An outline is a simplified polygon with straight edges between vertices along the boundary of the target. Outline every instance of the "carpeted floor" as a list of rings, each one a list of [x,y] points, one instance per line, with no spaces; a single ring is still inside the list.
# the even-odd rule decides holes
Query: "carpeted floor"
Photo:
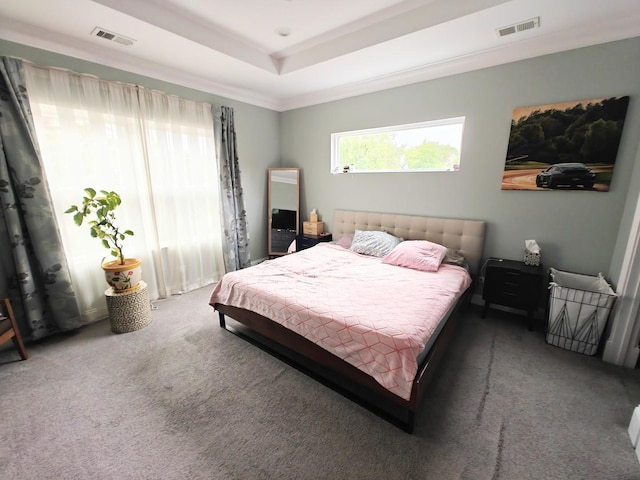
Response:
[[[11,346],[0,348],[0,409],[2,416],[0,451],[0,479],[437,479],[640,479],[640,466],[626,431],[634,407],[640,403],[640,371],[607,365],[600,360],[546,345],[542,332],[528,332],[524,317],[493,311],[483,320],[477,307],[470,308],[423,402],[413,435],[409,435],[290,366],[218,327],[217,317],[207,303],[210,287],[155,303],[152,324],[138,331],[120,335],[110,333],[108,321],[92,325],[74,333],[27,345],[31,358],[21,362]]]

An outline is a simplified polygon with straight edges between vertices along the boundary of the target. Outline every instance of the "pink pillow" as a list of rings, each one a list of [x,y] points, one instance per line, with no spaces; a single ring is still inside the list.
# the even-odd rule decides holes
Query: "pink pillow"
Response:
[[[405,241],[399,244],[388,254],[382,259],[382,263],[405,267],[417,270],[431,272],[437,271],[445,256],[447,248],[438,244],[424,240],[415,240],[411,241]]]
[[[354,235],[355,234],[344,234],[336,243],[336,245],[340,246],[347,249],[350,249]]]

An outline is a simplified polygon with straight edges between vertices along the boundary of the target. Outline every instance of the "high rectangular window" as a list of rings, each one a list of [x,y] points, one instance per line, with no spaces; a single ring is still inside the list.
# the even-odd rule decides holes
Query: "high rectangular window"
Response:
[[[335,174],[346,173],[397,172],[427,172],[458,171],[460,167],[461,148],[465,117],[451,118],[417,123],[336,133],[331,135],[332,151],[331,172]]]

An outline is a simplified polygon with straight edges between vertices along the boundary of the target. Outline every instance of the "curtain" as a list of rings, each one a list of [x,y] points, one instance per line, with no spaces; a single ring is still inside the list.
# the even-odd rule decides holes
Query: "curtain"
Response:
[[[236,146],[236,137],[234,119],[234,112],[231,107],[215,107],[215,129],[216,151],[220,173],[221,197],[221,205],[223,225],[224,261],[226,271],[233,271],[250,266],[250,259],[249,238],[239,164]]]
[[[45,176],[41,164],[39,151],[23,74],[23,63],[17,59],[2,57],[0,68],[0,258],[1,279],[0,295],[10,297],[21,331],[26,338],[39,339],[55,332],[75,329],[83,324],[71,284],[71,278],[62,245]]]
[[[104,294],[107,287],[100,265],[109,253],[96,239],[90,237],[88,227],[77,228],[70,215],[64,213],[69,206],[80,202],[84,188],[115,191],[121,195],[122,203],[116,212],[120,228],[134,230],[134,236],[126,238],[124,256],[142,259],[142,276],[153,299],[181,293],[216,282],[224,272],[219,218],[220,212],[211,105],[193,102],[132,85],[105,81],[92,76],[25,64],[25,72],[36,126],[55,210],[74,285],[82,285],[77,299],[85,321],[93,321],[107,316]]]
[[[161,270],[158,279],[161,296],[189,291],[218,281],[223,273],[223,263],[220,209],[220,191],[215,158],[215,146],[213,130],[213,117],[210,106],[167,95],[161,92],[139,88],[139,94],[148,168],[152,213],[150,217],[154,222],[153,251],[161,252],[161,258],[155,262]]]

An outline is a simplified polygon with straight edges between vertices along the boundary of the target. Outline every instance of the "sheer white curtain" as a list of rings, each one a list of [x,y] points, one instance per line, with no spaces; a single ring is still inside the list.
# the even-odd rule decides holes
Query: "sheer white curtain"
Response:
[[[213,113],[210,105],[190,101],[160,92],[139,89],[139,96],[148,170],[155,237],[154,251],[159,251],[162,268],[158,275],[159,288],[162,295],[188,291],[217,281],[224,272],[222,249],[219,182],[215,154],[215,146],[213,134]]]
[[[117,191],[124,201],[117,211],[118,223],[136,233],[126,241],[124,256],[141,258],[143,262],[143,280],[148,284],[151,297],[156,298],[188,291],[217,281],[224,272],[222,260],[218,185],[213,136],[213,120],[210,106],[142,89],[133,85],[121,84],[67,71],[44,68],[25,63],[25,74],[45,171],[80,307],[87,322],[106,316],[104,293],[107,287],[99,264],[108,251],[89,235],[87,227],[78,228],[64,211],[72,204],[79,204],[85,187]]]

